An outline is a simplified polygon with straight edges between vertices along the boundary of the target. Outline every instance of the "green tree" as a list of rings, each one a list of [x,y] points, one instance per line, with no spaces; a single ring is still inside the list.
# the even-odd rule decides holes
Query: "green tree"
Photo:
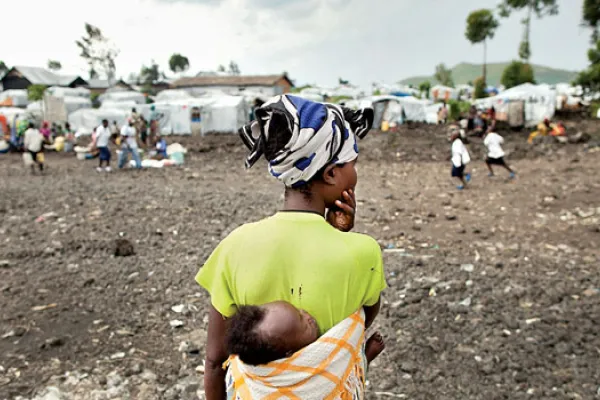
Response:
[[[27,88],[28,98],[31,101],[38,101],[43,99],[44,93],[47,87],[43,85],[31,85]]]
[[[61,64],[60,61],[54,60],[48,60],[47,65],[48,69],[52,70],[53,71],[58,71],[63,68]]]
[[[139,76],[140,81],[143,85],[150,86],[155,82],[160,80],[160,79],[165,77],[164,73],[160,72],[160,66],[152,59],[150,66],[142,66]]]
[[[486,88],[486,82],[484,78],[483,77],[479,77],[474,80],[474,90],[473,95],[474,99],[478,99],[487,97]]]
[[[452,76],[452,71],[445,66],[446,65],[442,63],[438,65],[437,65],[435,69],[435,73],[434,76],[437,81],[441,84],[445,86],[452,87],[454,86],[454,84]]]
[[[422,97],[424,94],[425,98],[429,99],[429,94],[431,87],[431,82],[427,80],[419,84],[418,89],[420,92]]]
[[[574,83],[580,85],[587,91],[597,92],[600,91],[600,39],[596,43],[595,47],[588,50],[588,59],[590,63],[589,67],[585,70],[580,73]]]
[[[583,7],[583,15],[582,17],[584,26],[592,30],[592,43],[596,43],[596,41],[600,39],[598,32],[598,26],[600,23],[600,0],[584,0]]]
[[[226,72],[226,70],[225,66],[221,64],[221,65],[218,66],[217,71],[218,72]]]
[[[525,83],[535,83],[534,77],[534,73],[533,69],[530,64],[519,61],[513,61],[506,67],[502,74],[501,82],[507,89]]]
[[[4,76],[5,73],[8,72],[9,68],[7,66],[4,62],[0,60],[0,77]]]
[[[527,15],[522,21],[524,28],[524,32],[522,41],[519,47],[519,57],[524,61],[528,62],[531,56],[530,41],[531,20],[534,15],[540,18],[547,15],[557,15],[559,8],[556,0],[503,0],[499,6],[501,16],[506,18],[510,16],[512,12],[526,10]]]
[[[94,79],[98,77],[98,71],[103,71],[111,85],[116,73],[116,65],[115,61],[120,51],[105,37],[100,29],[88,23],[85,23],[85,29],[86,33],[80,40],[75,41],[81,52],[80,56],[88,63],[90,72],[90,78]]]
[[[169,62],[169,66],[170,70],[174,73],[180,73],[185,71],[189,68],[190,64],[188,58],[178,53],[175,53],[170,57]]]
[[[465,35],[468,40],[473,44],[483,43],[484,52],[483,73],[483,82],[486,83],[487,72],[486,70],[487,62],[486,64],[487,54],[487,40],[494,37],[495,32],[499,25],[491,10],[485,9],[481,9],[471,12],[467,18],[466,23],[467,25]]]

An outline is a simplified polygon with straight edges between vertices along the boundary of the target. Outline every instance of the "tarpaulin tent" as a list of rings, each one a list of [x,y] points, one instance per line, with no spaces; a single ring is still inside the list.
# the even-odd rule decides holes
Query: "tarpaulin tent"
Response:
[[[98,127],[104,119],[108,120],[111,125],[113,121],[116,121],[119,127],[123,126],[126,122],[129,114],[125,111],[117,109],[103,108],[96,109],[90,108],[85,109],[80,109],[68,115],[68,121],[72,128],[81,134],[91,134],[94,128]]]
[[[160,92],[155,96],[155,102],[166,102],[179,100],[183,100],[194,99],[195,97],[190,94],[187,90],[183,89],[168,89]]]
[[[236,133],[238,129],[249,121],[249,114],[250,108],[242,96],[221,96],[214,98],[214,102],[202,108],[201,116],[202,118],[202,132],[229,133]]]
[[[177,135],[188,135],[192,133],[192,121],[194,114],[201,115],[202,109],[216,100],[212,98],[187,98],[189,99],[159,102],[149,105],[144,105],[139,107],[140,112],[149,122],[152,114],[152,107],[154,107],[154,112],[160,116],[159,122],[159,126],[161,134],[166,135],[176,134]]]
[[[528,83],[505,90],[496,96],[475,100],[474,104],[479,108],[489,108],[494,106],[496,113],[496,117],[499,121],[505,119],[508,113],[509,104],[512,102],[524,102],[525,126],[535,126],[546,118],[553,118],[556,108],[556,91],[546,86],[540,86]]]
[[[132,109],[136,107],[136,111],[140,107],[135,101],[131,100],[126,100],[124,101],[106,101],[102,103],[100,108],[115,109],[117,109],[131,113]]]
[[[72,97],[90,99],[91,95],[91,91],[89,89],[82,87],[73,88],[52,86],[46,89],[46,93],[56,97],[63,97],[61,98]]]
[[[6,103],[7,106],[24,107],[28,105],[29,103],[27,90],[21,89],[13,89],[0,92],[0,103]]]
[[[137,104],[146,104],[146,98],[144,94],[139,92],[133,91],[120,91],[116,92],[108,92],[103,94],[98,97],[98,101],[101,103],[108,101],[118,102],[123,101],[133,101]]]

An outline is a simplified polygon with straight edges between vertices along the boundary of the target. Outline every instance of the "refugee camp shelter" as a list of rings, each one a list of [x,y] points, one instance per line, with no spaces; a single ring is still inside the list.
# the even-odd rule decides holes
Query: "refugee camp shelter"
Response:
[[[382,96],[372,96],[370,99],[375,114],[373,127],[380,130],[383,121],[399,123],[406,121],[425,122],[432,122],[430,116],[432,107],[436,109],[439,106],[433,105],[431,101],[419,99],[411,96],[405,96],[401,97],[395,96],[386,95]],[[404,114],[404,120],[402,120],[402,114]]]
[[[91,99],[91,91],[84,87],[80,87],[74,88],[53,86],[46,89],[45,93],[49,94],[53,96],[62,98],[69,97],[75,97],[87,99]]]
[[[474,104],[479,108],[489,108],[494,105],[497,120],[508,120],[508,115],[511,108],[511,104],[515,104],[519,103],[523,104],[524,120],[525,126],[534,126],[541,122],[546,118],[553,118],[556,108],[556,91],[548,86],[535,85],[530,83],[526,83],[506,90],[496,96],[475,100]]]
[[[129,90],[124,91],[114,91],[106,92],[98,97],[98,101],[102,103],[106,101],[118,102],[127,101],[134,101],[137,105],[146,104],[146,96],[142,93],[135,91]]]
[[[431,98],[435,101],[447,101],[451,99],[458,99],[459,95],[459,90],[454,88],[442,85],[434,85],[430,90]]]
[[[23,89],[11,89],[0,92],[0,106],[15,107],[23,107],[28,106],[29,102],[27,90]]]
[[[281,94],[289,93],[294,83],[284,74],[279,75],[250,76],[234,75],[221,76],[223,75],[187,77],[176,80],[172,84],[172,88],[177,89],[189,89],[191,94],[196,95],[205,94],[213,92],[223,92],[230,95],[238,95],[247,90],[260,93],[269,97]]]
[[[162,135],[188,135],[194,133],[202,133],[202,125],[201,114],[204,107],[208,107],[211,103],[215,102],[215,98],[206,97],[202,98],[197,98],[191,97],[171,100],[165,100],[151,104],[147,104],[139,107],[139,111],[148,121],[153,113],[152,109],[160,116],[159,123],[159,128]]]
[[[88,135],[92,133],[93,129],[99,126],[103,119],[107,119],[111,125],[115,120],[119,127],[123,126],[126,122],[130,112],[123,110],[108,108],[101,108],[97,109],[91,108],[80,109],[68,115],[68,121],[72,128],[79,134],[83,134]]]
[[[108,89],[115,88],[122,90],[130,91],[133,90],[132,86],[122,80],[118,80],[110,82],[109,80],[103,79],[90,79],[87,86],[90,90],[92,94],[100,95],[105,93]]]
[[[214,102],[202,108],[201,117],[202,134],[211,133],[236,133],[240,127],[249,122],[250,108],[242,96],[221,96],[214,99]]]
[[[26,89],[32,85],[54,86],[69,87],[73,88],[87,85],[88,83],[81,77],[74,75],[63,75],[57,74],[44,68],[37,67],[15,66],[8,71],[1,80],[4,90],[19,89]]]

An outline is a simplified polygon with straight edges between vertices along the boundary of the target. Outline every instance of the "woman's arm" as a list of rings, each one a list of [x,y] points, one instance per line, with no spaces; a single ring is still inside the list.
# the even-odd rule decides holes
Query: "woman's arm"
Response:
[[[371,326],[379,312],[380,308],[381,299],[379,299],[375,305],[371,306],[364,306],[363,309],[364,309],[366,318],[365,323],[365,329],[367,329]]]
[[[225,378],[226,372],[223,368],[223,363],[227,360],[228,356],[225,344],[225,336],[227,328],[227,320],[211,305],[210,305],[206,350],[206,360],[204,382],[206,400],[222,400],[226,399],[226,395]]]

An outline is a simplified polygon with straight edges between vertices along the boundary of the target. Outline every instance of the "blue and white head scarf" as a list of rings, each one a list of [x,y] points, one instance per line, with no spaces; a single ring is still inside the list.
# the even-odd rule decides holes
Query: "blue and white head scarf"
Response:
[[[269,163],[269,172],[288,187],[295,188],[305,185],[324,167],[330,164],[343,164],[356,160],[358,152],[357,138],[363,139],[372,127],[374,115],[373,109],[367,108],[354,111],[337,105],[320,103],[289,95],[280,95],[270,100],[255,110],[256,120],[242,127],[239,132],[244,144],[252,151],[246,161],[246,167],[250,168],[264,155],[265,147],[269,140],[274,140],[275,135],[289,137],[287,142]]]

